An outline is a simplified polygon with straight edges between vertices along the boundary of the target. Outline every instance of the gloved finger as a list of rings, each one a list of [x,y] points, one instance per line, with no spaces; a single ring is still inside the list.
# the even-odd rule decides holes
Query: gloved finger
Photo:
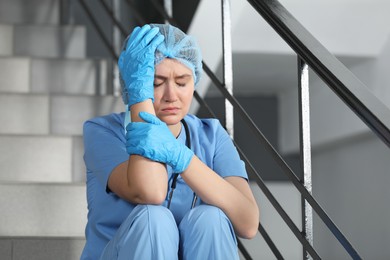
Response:
[[[119,68],[124,68],[124,64],[126,60],[126,50],[123,50],[120,54],[119,58],[118,59],[118,64]]]
[[[127,153],[130,155],[143,155],[145,152],[143,148],[139,146],[135,146],[129,145],[131,146],[126,146]]]
[[[139,113],[139,117],[146,122],[149,123],[157,125],[160,125],[164,123],[157,117],[147,112],[142,111],[140,112]]]
[[[138,26],[136,27],[135,27],[127,41],[127,43],[126,50],[130,42],[134,41],[134,40],[138,34],[141,29],[142,28]]]
[[[151,42],[150,44],[151,48],[156,49],[158,45],[159,45],[163,42],[165,37],[161,34],[158,34]]]
[[[126,128],[127,134],[130,130],[131,132],[134,128],[134,123],[136,122],[131,122],[127,124]]]
[[[126,127],[127,134],[128,134],[133,131],[136,131],[145,132],[146,129],[144,128],[147,128],[145,122],[130,122]]]
[[[156,27],[155,27],[146,32],[139,44],[141,48],[148,46],[149,44],[158,33],[159,35],[159,29]]]
[[[118,64],[119,68],[123,68],[124,62],[124,51],[122,51],[120,55],[118,60]]]
[[[141,42],[145,35],[146,34],[150,31],[150,25],[147,24],[143,26],[135,32],[134,37],[133,34],[131,35],[129,40],[127,44],[126,51],[131,50],[131,46],[136,46]]]

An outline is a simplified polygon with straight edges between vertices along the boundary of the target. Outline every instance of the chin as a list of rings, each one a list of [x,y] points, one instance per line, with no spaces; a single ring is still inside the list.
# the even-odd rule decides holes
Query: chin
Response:
[[[169,126],[171,125],[175,125],[179,123],[180,123],[180,122],[183,117],[178,115],[174,115],[176,116],[164,116],[160,117],[160,120],[164,122]]]

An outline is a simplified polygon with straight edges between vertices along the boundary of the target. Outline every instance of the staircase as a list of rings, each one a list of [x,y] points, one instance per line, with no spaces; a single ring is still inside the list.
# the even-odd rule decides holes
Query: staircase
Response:
[[[0,259],[78,259],[83,248],[87,209],[85,194],[85,172],[83,160],[82,125],[85,120],[95,116],[124,110],[121,99],[105,95],[109,79],[110,61],[87,53],[87,28],[80,25],[60,25],[61,0],[0,0],[0,242]],[[389,176],[388,150],[324,85],[319,79],[311,74],[313,167],[313,194],[366,258],[387,259],[390,254],[388,244],[390,231],[387,224],[390,214],[388,207],[381,208],[377,205],[387,205]],[[265,99],[270,96],[277,97],[279,131],[274,131],[280,151],[285,156],[295,156],[299,153],[297,107],[296,56],[245,0],[232,0],[233,24],[234,93],[242,97]],[[390,43],[384,15],[387,4],[380,0],[373,6],[371,2],[346,0],[341,4],[337,1],[324,1],[322,8],[307,0],[283,1],[319,40],[334,53],[388,106],[390,99],[388,65],[390,58]],[[217,1],[201,1],[193,22],[188,31],[198,38],[205,59],[214,71],[221,68],[220,50],[219,5]],[[258,186],[253,183],[252,188],[261,209],[261,221],[286,259],[302,259],[302,247],[286,226]],[[298,227],[301,223],[300,196],[291,183],[282,181],[268,181],[267,185]],[[326,228],[316,224],[314,228],[314,244],[325,259],[338,259],[347,257]],[[253,241],[242,241],[253,259],[273,259],[274,255],[259,234]],[[342,31],[345,20],[354,31],[353,35],[363,35],[356,40],[343,39],[339,36],[350,36]],[[203,96],[206,92],[212,97],[217,94],[207,87],[211,84],[205,77],[198,90]],[[349,5],[359,10],[359,17],[345,19],[344,14],[350,11]],[[321,27],[318,13],[326,16],[331,12],[335,15]],[[355,25],[366,15],[364,27]],[[262,170],[264,164],[255,150]],[[375,13],[366,12],[374,6]],[[270,123],[260,119],[260,125]],[[373,220],[367,225],[367,219]]]
[[[83,160],[82,125],[85,120],[94,116],[122,110],[121,99],[110,96],[99,95],[106,86],[108,61],[101,58],[86,57],[86,27],[77,25],[60,25],[60,0],[0,0],[0,166],[0,258],[5,260],[28,259],[79,259],[85,240],[84,235],[87,213],[85,181],[85,172]]]

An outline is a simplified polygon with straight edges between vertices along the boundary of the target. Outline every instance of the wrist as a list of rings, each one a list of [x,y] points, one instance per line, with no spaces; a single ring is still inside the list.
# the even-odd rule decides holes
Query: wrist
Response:
[[[154,101],[154,92],[153,81],[151,82],[136,81],[132,83],[127,87],[128,99],[130,107],[131,106],[149,99],[152,100],[152,104]]]
[[[148,99],[141,102],[133,104],[130,108],[131,121],[134,122],[145,122],[139,116],[139,114],[141,111],[151,113],[149,114],[155,115],[155,112],[152,101],[151,99]]]
[[[194,155],[193,151],[185,146],[184,145],[183,149],[180,149],[179,155],[175,158],[177,158],[177,161],[172,165],[171,166],[174,172],[175,173],[180,174],[186,170],[189,166],[192,159],[193,159]]]

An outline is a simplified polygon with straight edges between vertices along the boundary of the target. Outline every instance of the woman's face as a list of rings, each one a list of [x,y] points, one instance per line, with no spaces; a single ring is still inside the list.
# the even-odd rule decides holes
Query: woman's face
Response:
[[[177,125],[183,117],[188,113],[192,99],[194,90],[194,80],[191,69],[182,64],[177,60],[166,58],[155,67],[154,92],[154,107],[157,117],[168,125]]]

